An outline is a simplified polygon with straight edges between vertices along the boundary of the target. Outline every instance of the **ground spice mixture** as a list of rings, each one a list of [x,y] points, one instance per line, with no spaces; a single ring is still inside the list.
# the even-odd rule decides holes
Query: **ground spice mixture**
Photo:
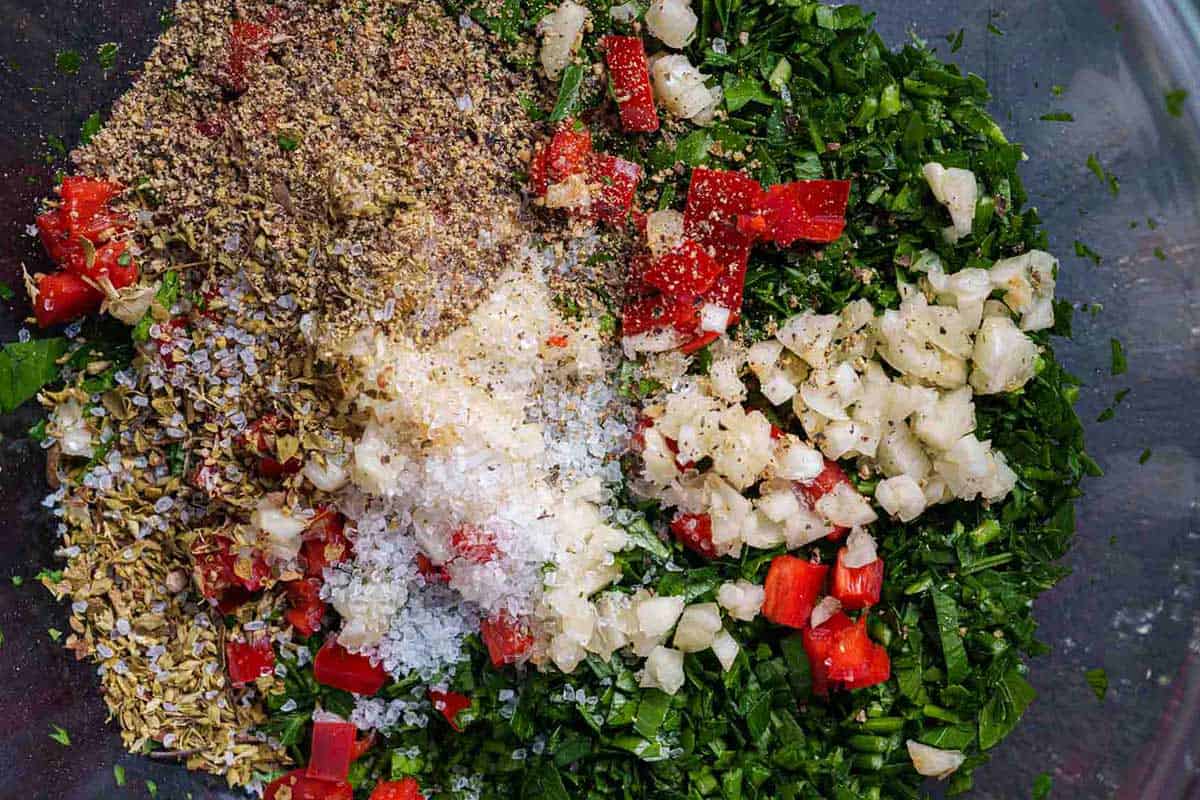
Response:
[[[56,594],[72,600],[70,650],[98,662],[107,701],[128,747],[225,775],[235,786],[251,783],[281,766],[282,750],[250,732],[265,719],[257,698],[277,683],[270,675],[248,689],[231,688],[224,660],[225,638],[275,636],[285,648],[289,635],[269,594],[220,618],[194,591],[193,563],[223,548],[246,554],[257,543],[250,517],[266,496],[280,507],[295,504],[300,476],[262,480],[246,447],[246,431],[262,420],[286,420],[266,444],[282,464],[342,455],[355,422],[339,413],[350,377],[336,367],[340,343],[367,325],[426,341],[459,324],[532,235],[549,236],[522,212],[521,180],[535,131],[514,97],[531,90],[531,77],[506,70],[489,51],[482,30],[467,18],[449,19],[435,3],[363,2],[352,8],[313,4],[241,4],[181,3],[133,89],[118,102],[105,129],[72,156],[79,171],[136,188],[122,199],[138,222],[132,237],[144,276],[181,286],[152,308],[154,320],[132,365],[120,370],[92,365],[73,388],[43,398],[54,411],[48,433],[59,437],[74,426],[83,436],[77,452],[51,451],[55,513],[60,516],[67,568],[46,580]],[[553,269],[548,277],[556,290],[586,300],[572,281]],[[233,568],[245,578],[255,567],[243,554]],[[550,262],[560,261],[568,246],[552,243]]]

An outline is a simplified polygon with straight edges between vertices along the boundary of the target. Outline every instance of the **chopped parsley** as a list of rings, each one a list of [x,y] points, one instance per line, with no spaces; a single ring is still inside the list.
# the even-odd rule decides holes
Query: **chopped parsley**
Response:
[[[78,73],[82,64],[82,57],[76,50],[64,50],[56,53],[55,60],[55,66],[58,71],[65,75],[74,75]]]
[[[1189,95],[1188,91],[1184,89],[1176,89],[1166,93],[1164,97],[1165,105],[1168,114],[1174,117],[1181,117],[1183,112],[1183,106]]]
[[[1116,376],[1125,374],[1128,366],[1122,343],[1116,338],[1110,338],[1111,364],[1111,375]]]
[[[290,135],[282,133],[277,136],[277,143],[280,149],[286,152],[290,152],[296,150],[299,145],[299,139]]]
[[[1073,122],[1074,120],[1073,114],[1066,112],[1053,112],[1041,115],[1040,119],[1044,121]]]
[[[85,145],[89,143],[100,130],[102,126],[102,119],[99,112],[93,112],[84,122],[81,128],[80,137],[80,144]]]
[[[11,286],[4,282],[0,282],[0,298],[6,301],[10,301],[15,298],[15,293]]]
[[[1088,685],[1096,696],[1098,700],[1102,701],[1105,699],[1109,686],[1109,680],[1105,668],[1092,668],[1085,671],[1085,679]]]
[[[0,351],[0,413],[9,413],[32,397],[47,384],[57,379],[59,374],[57,360],[67,352],[67,341],[63,338],[51,338],[6,344]]]
[[[52,732],[48,735],[52,740],[65,747],[71,745],[71,740],[67,731],[59,725],[52,725]]]
[[[124,787],[126,784],[126,776],[125,769],[122,765],[118,764],[113,766],[113,774],[115,782],[118,787]]]
[[[1138,461],[1139,465],[1143,465],[1149,461],[1152,456],[1152,450],[1149,448],[1145,448],[1139,456]]]
[[[106,42],[98,46],[97,51],[97,59],[102,69],[106,71],[113,69],[116,63],[117,55],[120,48],[119,44],[115,42]]]

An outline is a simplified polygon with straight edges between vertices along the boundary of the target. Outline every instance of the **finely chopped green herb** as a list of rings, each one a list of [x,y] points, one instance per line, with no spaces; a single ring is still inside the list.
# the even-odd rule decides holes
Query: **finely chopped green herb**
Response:
[[[730,625],[743,650],[724,674],[709,651],[686,656],[686,685],[674,696],[637,686],[637,661],[619,652],[609,663],[590,656],[572,675],[493,669],[480,642],[469,639],[469,658],[447,682],[473,702],[458,734],[436,716],[429,725],[401,724],[385,732],[351,775],[360,785],[414,775],[424,787],[445,787],[463,774],[482,773],[481,798],[863,798],[920,797],[922,784],[903,746],[907,738],[966,753],[966,762],[947,782],[951,795],[970,789],[972,772],[1013,728],[1034,698],[1025,660],[1048,649],[1037,639],[1031,601],[1067,574],[1057,562],[1070,545],[1080,480],[1101,470],[1083,450],[1082,427],[1073,407],[1081,385],[1054,358],[1051,336],[1070,336],[1071,306],[1059,302],[1054,329],[1032,334],[1042,348],[1037,375],[1018,393],[977,397],[978,434],[1004,452],[1020,480],[1009,498],[988,508],[964,501],[933,507],[911,524],[882,519],[874,529],[887,570],[883,601],[871,615],[871,632],[890,652],[894,674],[888,683],[823,699],[811,696],[810,668],[796,637],[759,619]],[[686,53],[725,89],[725,116],[708,129],[630,139],[593,125],[602,147],[647,165],[662,180],[643,184],[643,207],[677,207],[686,191],[688,167],[698,164],[748,171],[765,183],[812,177],[851,178],[853,185],[845,236],[822,249],[756,250],[750,262],[741,333],[753,338],[801,308],[834,311],[860,296],[887,308],[899,304],[897,283],[920,250],[935,250],[951,272],[1047,245],[1016,168],[1024,156],[983,109],[989,97],[983,80],[942,62],[919,40],[891,52],[871,27],[872,17],[851,6],[833,8],[799,0],[778,5],[706,0],[697,6],[702,28]],[[721,581],[742,578],[761,582],[774,551],[747,551],[738,559],[701,560],[677,543],[664,544],[651,531],[663,512],[642,502],[644,517],[628,526],[632,547],[619,556],[625,590],[649,583],[661,593],[709,602]],[[347,698],[315,684],[310,667],[288,663],[285,692],[267,697],[271,730],[301,762],[307,754],[311,710],[344,707]],[[934,201],[919,171],[929,159],[974,170],[983,190],[974,233],[954,244],[945,241],[946,211]],[[506,44],[530,34],[546,5],[508,0],[499,15],[477,4],[449,2],[451,13],[467,12]],[[612,101],[572,68],[537,106],[559,118]],[[382,697],[423,702],[422,682],[415,678],[384,687]],[[604,24],[586,34],[580,63],[593,63]],[[631,397],[655,388],[631,370],[621,381]],[[607,20],[607,3],[593,2],[593,20]],[[718,29],[728,48],[720,54],[709,45]],[[1115,190],[1115,181],[1093,158],[1100,178]]]

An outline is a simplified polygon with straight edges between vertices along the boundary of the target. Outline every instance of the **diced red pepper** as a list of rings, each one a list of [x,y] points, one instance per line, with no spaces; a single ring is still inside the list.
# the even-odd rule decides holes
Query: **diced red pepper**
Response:
[[[429,689],[428,694],[429,698],[435,709],[441,713],[456,732],[462,732],[461,728],[457,721],[458,714],[472,704],[470,698],[458,692]]]
[[[683,299],[659,295],[638,300],[626,305],[622,314],[622,336],[632,336],[652,331],[672,328],[682,333],[689,334],[694,333],[699,324],[699,314],[693,303]]]
[[[700,296],[711,287],[721,271],[721,267],[702,246],[690,240],[686,240],[657,260],[645,273],[645,281],[667,295],[686,298],[694,298]]]
[[[81,277],[85,277],[101,285],[101,279],[107,277],[116,290],[136,283],[139,273],[131,254],[127,253],[127,244],[123,241],[111,241],[101,245],[92,252],[90,260],[84,248],[67,248],[62,264],[66,270]]]
[[[800,239],[816,242],[832,242],[841,236],[845,226],[845,215],[850,189],[850,181],[826,180],[806,180],[777,185],[769,187],[758,206],[750,215],[739,217],[739,228],[770,240],[781,246],[786,246]]]
[[[529,169],[529,179],[530,191],[537,196],[545,196],[549,184],[548,169],[550,154],[548,146],[536,150],[530,162]]]
[[[567,335],[552,335],[546,338],[546,345],[550,347],[561,348],[566,348],[569,343],[569,339]]]
[[[592,192],[590,214],[596,219],[613,224],[619,224],[625,222],[632,208],[636,188],[642,177],[642,169],[640,165],[611,155],[595,153],[588,160],[588,182]]]
[[[584,125],[574,120],[569,119],[562,122],[555,132],[549,144],[546,165],[546,172],[548,183],[558,183],[573,175],[588,172],[588,161],[593,152],[593,144],[590,130]]]
[[[370,696],[376,694],[387,680],[387,674],[381,664],[372,664],[371,659],[364,655],[351,653],[338,643],[334,637],[330,637],[318,652],[314,660],[314,676],[318,683],[362,695]]]
[[[535,642],[526,624],[512,617],[506,610],[481,622],[481,637],[488,650],[491,662],[496,667],[517,663],[527,656]]]
[[[714,331],[709,331],[703,333],[696,338],[678,348],[681,353],[686,354],[690,354],[706,346],[719,338],[720,334]]]
[[[640,37],[609,35],[600,40],[617,102],[622,128],[628,132],[650,132],[658,130],[660,122],[655,107],[644,44]]]
[[[823,696],[827,695],[831,685],[828,673],[830,656],[836,636],[841,631],[854,625],[853,621],[846,615],[839,611],[819,626],[803,629],[803,644],[809,663],[814,693]]]
[[[326,604],[319,597],[321,582],[316,578],[306,578],[289,582],[286,588],[286,594],[290,607],[284,614],[285,619],[299,633],[304,636],[310,636],[321,627],[326,611]]]
[[[48,255],[56,262],[60,262],[64,254],[64,245],[70,236],[59,208],[41,213],[35,217],[35,223],[39,233],[39,237]]]
[[[345,532],[345,517],[330,507],[321,507],[309,525],[304,531],[301,552],[308,577],[321,578],[326,566],[344,561],[353,555],[353,546]]]
[[[867,619],[865,613],[854,625],[842,628],[834,636],[827,658],[828,669],[827,674],[829,680],[840,682],[848,689],[862,688],[886,681],[890,675],[890,661],[885,648],[871,641],[866,629]]]
[[[398,781],[387,781],[376,784],[368,800],[424,800],[418,782],[413,778],[409,777]]]
[[[763,609],[764,616],[774,623],[800,629],[808,627],[813,609],[822,591],[829,566],[814,563],[804,559],[781,554],[772,560],[764,583],[765,595]]]
[[[250,642],[228,640],[225,647],[228,673],[233,686],[243,686],[259,678],[273,673],[275,662],[275,655],[269,638],[262,637]]]
[[[220,601],[230,588],[239,588],[249,592],[260,591],[271,574],[263,553],[256,548],[244,548],[234,553],[234,542],[226,536],[216,536],[202,541],[198,540],[192,547],[195,574],[202,594],[207,598]]]
[[[58,324],[65,323],[97,310],[103,300],[103,294],[74,274],[62,272],[39,276],[37,283],[37,298],[34,304],[34,311],[39,327],[43,328]]]
[[[419,574],[425,577],[427,581],[435,583],[446,583],[451,579],[444,566],[434,564],[431,559],[423,553],[418,553],[415,558]]]
[[[238,93],[244,92],[248,87],[248,73],[253,66],[264,60],[269,49],[269,41],[272,34],[270,28],[253,22],[238,20],[231,24],[228,37],[228,57],[225,74],[221,76],[227,88]]]
[[[849,478],[837,462],[826,458],[822,472],[810,482],[794,484],[803,499],[810,508],[815,508],[817,501],[826,494],[832,491],[841,483],[851,484]],[[846,535],[848,528],[841,526],[834,526],[833,530],[826,538],[836,542]]]
[[[62,179],[60,190],[62,201],[61,209],[63,223],[68,231],[73,234],[79,234],[93,217],[108,206],[109,202],[122,191],[123,187],[119,183],[82,176],[67,176]]]
[[[363,737],[356,739],[351,751],[351,762],[356,761],[367,753],[374,745],[376,741],[376,734],[371,732]]]
[[[631,300],[641,299],[655,294],[655,290],[645,279],[653,263],[653,259],[649,251],[641,250],[632,256],[628,267],[625,288],[625,297]]]
[[[129,226],[129,219],[123,215],[105,211],[97,212],[85,220],[76,220],[72,227],[68,226],[64,212],[61,208],[50,210],[38,215],[35,219],[41,241],[51,259],[60,264],[72,259],[81,257],[84,251],[79,239],[86,239],[94,244],[100,244],[105,240],[111,238]]]
[[[348,777],[357,731],[356,726],[350,722],[326,720],[314,722],[311,741],[310,758],[306,768],[306,775],[311,778],[332,782],[342,781]]]
[[[859,610],[877,604],[880,599],[884,575],[884,561],[878,558],[869,564],[856,568],[846,566],[843,561],[849,549],[844,547],[839,550],[832,580],[832,595],[840,601],[842,609]]]
[[[293,433],[296,427],[290,418],[272,413],[268,413],[250,423],[237,439],[239,445],[254,457],[260,474],[271,479],[278,479],[298,472],[304,464],[298,455],[293,455],[284,462],[279,461],[276,444],[279,436]]]
[[[712,539],[712,526],[711,517],[707,514],[678,514],[670,524],[670,530],[675,539],[694,552],[706,558],[715,558],[717,554]]]
[[[450,538],[450,545],[456,556],[480,564],[488,563],[494,560],[499,553],[496,543],[495,535],[491,532],[470,524],[464,524],[453,531]]]
[[[704,246],[722,270],[710,290],[705,295],[705,299],[730,310],[730,327],[739,321],[744,291],[745,274],[754,238],[738,230],[737,219],[739,215],[751,213],[761,200],[764,191],[758,182],[743,173],[696,167],[692,173],[684,215],[684,234]]]
[[[296,769],[270,783],[263,793],[263,800],[353,800],[353,788],[347,781],[332,782],[309,777],[304,769]]]

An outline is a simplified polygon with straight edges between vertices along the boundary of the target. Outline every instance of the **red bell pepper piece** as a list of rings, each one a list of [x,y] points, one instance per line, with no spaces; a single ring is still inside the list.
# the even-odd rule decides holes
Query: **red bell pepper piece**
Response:
[[[822,591],[828,569],[827,565],[817,564],[794,556],[782,555],[772,559],[764,584],[765,594],[763,609],[764,616],[774,623],[800,629],[809,626],[812,611]]]
[[[595,218],[611,224],[620,224],[626,220],[632,208],[636,188],[642,177],[642,169],[640,165],[611,155],[595,153],[588,160],[588,181],[591,188],[591,199],[590,214]]]
[[[285,620],[303,636],[310,636],[321,627],[326,611],[326,604],[319,597],[321,582],[316,578],[307,578],[289,582],[286,587],[286,596],[291,607],[284,614]]]
[[[839,550],[832,580],[832,595],[839,600],[843,609],[858,610],[877,604],[880,599],[884,575],[884,560],[878,559],[860,568],[847,567],[843,562],[848,549],[844,547]]]
[[[248,87],[248,73],[253,66],[264,60],[269,49],[269,40],[272,34],[271,30],[266,26],[242,20],[231,23],[227,42],[228,52],[225,74],[221,76],[227,88],[237,93],[244,92]]]
[[[707,514],[678,514],[670,524],[670,530],[675,539],[694,552],[706,558],[715,558],[717,554],[712,539],[712,528],[711,517]]]
[[[356,726],[350,722],[321,720],[314,723],[311,741],[310,758],[306,768],[306,777],[333,782],[342,781],[348,777],[357,731]]]
[[[263,794],[263,800],[353,800],[353,789],[349,783],[343,780],[334,782],[312,778],[307,775],[305,769],[298,769],[285,774],[268,785]]]
[[[472,704],[470,698],[458,692],[429,689],[428,696],[435,709],[441,713],[456,732],[461,732],[462,729],[457,722],[457,715]]]
[[[383,686],[387,679],[387,674],[381,664],[372,664],[371,659],[364,655],[350,653],[336,641],[335,637],[330,637],[318,652],[314,660],[314,677],[318,683],[362,695],[370,696],[376,694]]]
[[[418,571],[428,582],[435,583],[449,583],[450,577],[444,566],[434,564],[431,559],[423,553],[418,553],[415,558]]]
[[[529,169],[529,181],[530,191],[537,196],[545,196],[549,182],[548,173],[549,157],[549,146],[536,149],[530,162]]]
[[[513,617],[506,611],[481,621],[481,637],[488,650],[492,665],[498,668],[504,665],[518,663],[530,652],[534,643],[533,637],[526,625]]]
[[[692,298],[700,296],[711,287],[722,270],[721,266],[714,260],[702,246],[690,240],[685,240],[676,247],[661,257],[645,272],[645,281],[665,294],[673,297]]]
[[[228,673],[233,686],[243,686],[263,676],[272,674],[275,663],[275,655],[269,638],[261,637],[250,642],[228,640],[225,647]]]
[[[39,327],[43,328],[58,324],[65,323],[97,310],[103,300],[103,294],[77,276],[65,271],[40,276],[37,281],[37,298],[34,304],[34,311]]]
[[[491,532],[473,525],[464,524],[453,531],[450,538],[450,545],[456,556],[478,564],[484,564],[495,560],[499,553],[496,543],[495,535]]]
[[[850,484],[849,478],[837,462],[826,458],[822,472],[810,482],[794,484],[800,495],[810,508],[814,508],[819,499],[842,483]],[[826,537],[832,541],[838,541],[848,532],[848,528],[841,526],[834,526],[833,531]]]
[[[693,303],[680,298],[673,298],[659,295],[638,300],[625,306],[622,313],[622,336],[631,336],[651,331],[672,328],[682,333],[690,334],[695,332],[699,324],[699,314]]]
[[[832,242],[841,236],[845,226],[845,214],[850,188],[850,181],[822,180],[808,180],[770,186],[753,212],[739,217],[738,226],[740,230],[768,239],[781,246],[786,246],[800,239],[816,242]]]
[[[600,40],[617,102],[622,127],[625,132],[650,132],[658,130],[660,122],[655,107],[644,45],[640,37],[609,35]]]
[[[94,249],[89,262],[88,254],[83,247],[65,247],[62,264],[67,271],[101,284],[101,279],[107,277],[116,290],[136,283],[139,273],[131,254],[126,253],[127,245],[125,241],[110,241]]]
[[[890,675],[890,661],[885,648],[871,641],[866,629],[867,619],[865,613],[854,625],[840,629],[834,636],[827,658],[829,680],[841,682],[847,689],[862,688],[886,681]]]
[[[123,187],[118,183],[82,176],[67,176],[62,179],[60,190],[62,201],[60,209],[66,229],[73,234],[79,234],[91,219],[103,209],[107,208],[110,201],[122,191]]]
[[[836,636],[841,631],[854,625],[851,619],[843,613],[839,611],[819,626],[803,629],[803,644],[810,666],[814,693],[823,696],[827,695],[831,685],[828,673],[830,656]]]
[[[588,161],[593,152],[593,144],[590,130],[580,122],[569,119],[562,122],[556,130],[549,144],[546,165],[546,175],[549,183],[558,183],[573,175],[585,173],[588,167]]]
[[[719,338],[720,334],[714,331],[708,331],[678,348],[683,354],[689,354],[701,349]]]
[[[692,173],[684,215],[684,234],[704,246],[722,269],[711,289],[705,295],[705,299],[730,310],[730,327],[740,319],[747,264],[754,239],[738,229],[737,220],[739,215],[751,213],[761,200],[764,191],[758,182],[743,173],[696,167]]]
[[[203,596],[214,602],[219,612],[223,614],[231,612],[250,600],[263,588],[266,580],[270,575],[270,570],[261,551],[255,548],[233,552],[233,541],[226,537],[219,536],[203,541],[197,541],[192,548],[195,575]]]
[[[100,211],[85,219],[77,219],[69,227],[64,211],[60,208],[44,212],[35,218],[41,241],[51,259],[61,264],[70,258],[82,255],[83,249],[78,239],[85,238],[94,244],[99,244],[129,227],[130,221],[126,216],[105,211]]]
[[[253,421],[237,437],[237,443],[255,459],[257,468],[260,474],[271,479],[277,479],[297,473],[302,467],[303,463],[299,456],[291,456],[284,462],[280,462],[277,457],[276,441],[278,436],[294,433],[296,424],[289,418],[271,412]]]
[[[424,800],[418,782],[413,778],[409,777],[398,781],[387,781],[376,784],[368,800]]]
[[[376,736],[374,732],[371,732],[366,736],[356,739],[351,751],[351,762],[356,761],[368,752],[374,745],[376,741]]]
[[[330,507],[321,507],[304,532],[301,550],[306,569],[306,575],[313,578],[321,578],[326,566],[347,560],[353,553],[353,545],[345,533],[345,517]]]

